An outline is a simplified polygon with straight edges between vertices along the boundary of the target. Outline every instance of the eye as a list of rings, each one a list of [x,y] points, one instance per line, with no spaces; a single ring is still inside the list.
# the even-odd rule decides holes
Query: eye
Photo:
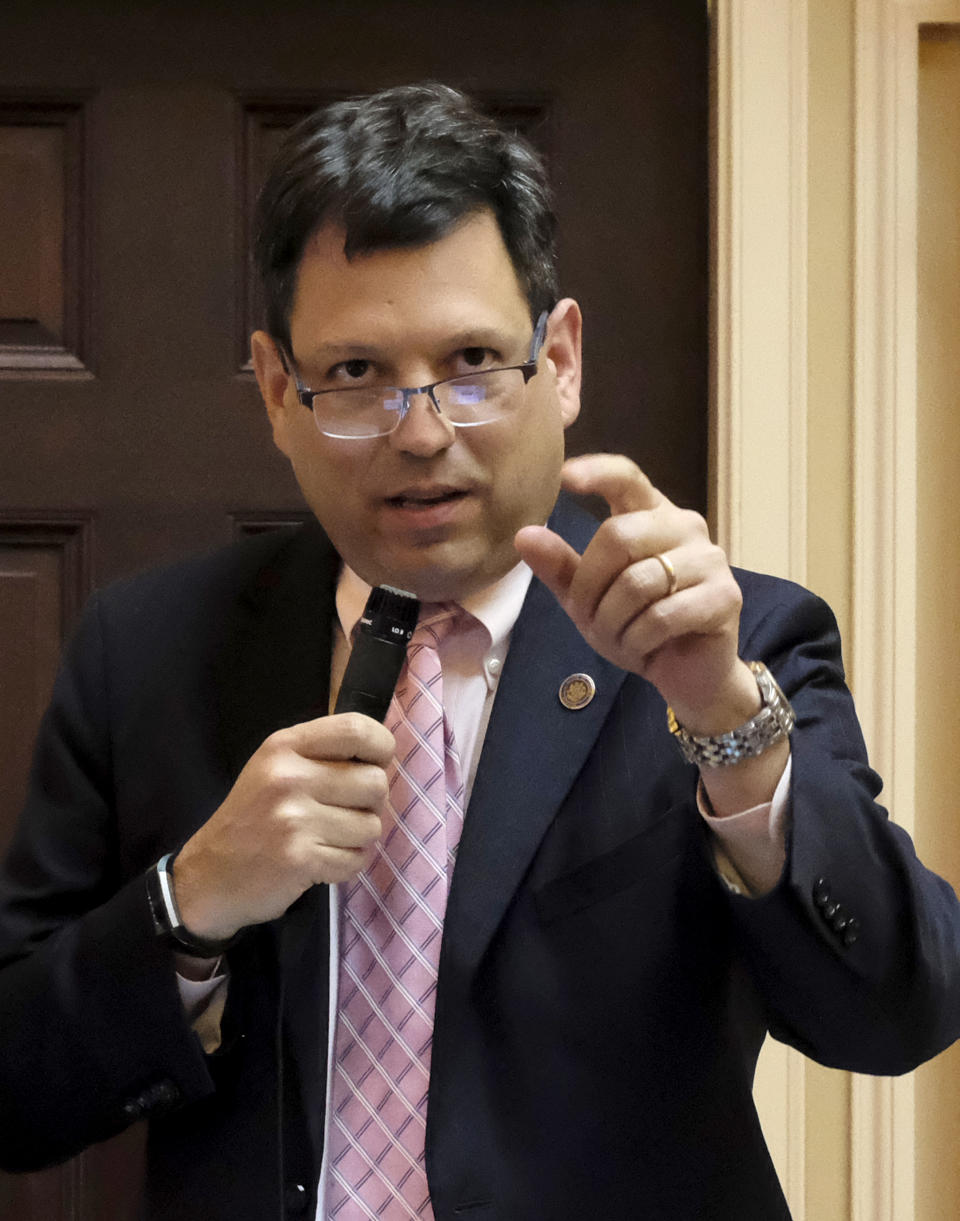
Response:
[[[502,363],[500,354],[488,348],[480,347],[469,347],[460,350],[456,355],[455,365],[459,368],[465,368],[471,370],[490,368]]]
[[[363,379],[369,372],[372,364],[367,360],[358,358],[345,361],[333,366],[328,375],[330,380],[339,381],[354,381]]]

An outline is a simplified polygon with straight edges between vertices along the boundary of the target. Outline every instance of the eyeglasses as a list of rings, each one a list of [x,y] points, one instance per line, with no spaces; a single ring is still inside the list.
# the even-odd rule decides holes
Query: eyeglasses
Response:
[[[312,412],[319,431],[326,436],[338,439],[366,439],[388,435],[397,429],[409,410],[411,398],[428,395],[438,413],[458,428],[476,427],[492,422],[509,414],[518,406],[527,383],[537,373],[537,362],[546,334],[548,311],[544,311],[538,319],[531,343],[527,361],[520,365],[482,370],[419,387],[366,386],[314,391],[304,386],[291,353],[280,348],[281,356],[293,375],[299,401]]]

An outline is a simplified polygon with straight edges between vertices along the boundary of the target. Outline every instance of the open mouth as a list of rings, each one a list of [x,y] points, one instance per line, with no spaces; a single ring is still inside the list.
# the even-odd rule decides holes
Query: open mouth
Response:
[[[414,493],[407,493],[387,498],[386,503],[393,507],[402,508],[427,508],[461,499],[468,494],[462,490],[449,490],[436,493],[426,493],[422,495]]]

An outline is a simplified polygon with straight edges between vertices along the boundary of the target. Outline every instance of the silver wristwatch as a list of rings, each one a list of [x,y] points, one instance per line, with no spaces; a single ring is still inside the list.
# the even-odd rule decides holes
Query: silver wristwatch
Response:
[[[752,661],[747,663],[756,679],[762,702],[761,710],[744,724],[729,732],[714,736],[698,736],[690,733],[678,723],[671,707],[667,709],[668,726],[686,759],[700,767],[716,768],[735,764],[746,758],[758,756],[790,733],[796,720],[794,711],[768,668],[762,662]]]

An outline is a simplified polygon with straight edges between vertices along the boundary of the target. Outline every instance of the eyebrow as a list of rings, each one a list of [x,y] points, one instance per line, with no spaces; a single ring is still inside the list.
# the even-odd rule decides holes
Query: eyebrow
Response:
[[[329,341],[319,344],[297,358],[299,363],[320,364],[330,360],[371,359],[382,358],[387,351],[379,345],[348,340],[343,342]],[[455,351],[461,348],[478,347],[491,347],[499,350],[523,342],[514,335],[493,327],[482,326],[466,329],[442,337],[437,344],[438,348]]]

